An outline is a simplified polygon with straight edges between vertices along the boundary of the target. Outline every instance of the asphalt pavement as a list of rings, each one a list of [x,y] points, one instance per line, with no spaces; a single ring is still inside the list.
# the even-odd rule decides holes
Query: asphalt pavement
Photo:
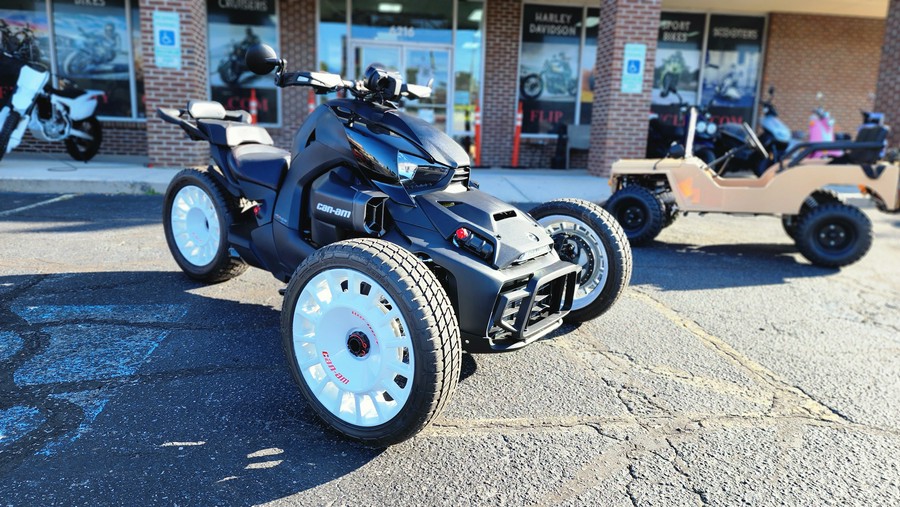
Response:
[[[339,437],[319,423],[292,382],[282,354],[279,332],[280,282],[256,269],[228,282],[207,287],[187,280],[170,257],[160,225],[162,198],[156,195],[5,194],[0,194],[0,497],[2,505],[245,505],[898,505],[900,492],[900,217],[866,209],[876,228],[873,249],[858,263],[838,271],[813,267],[799,255],[775,218],[681,217],[648,248],[635,249],[632,285],[605,316],[577,327],[565,326],[546,339],[511,354],[464,355],[462,380],[442,416],[416,438],[387,449],[373,449]]]

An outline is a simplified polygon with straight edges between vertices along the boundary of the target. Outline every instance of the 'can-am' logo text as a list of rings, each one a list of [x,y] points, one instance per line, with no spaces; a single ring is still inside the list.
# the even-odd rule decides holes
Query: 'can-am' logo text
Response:
[[[316,207],[319,211],[335,215],[339,217],[350,218],[351,214],[350,210],[346,210],[338,208],[334,208],[333,206],[322,203],[318,203]]]

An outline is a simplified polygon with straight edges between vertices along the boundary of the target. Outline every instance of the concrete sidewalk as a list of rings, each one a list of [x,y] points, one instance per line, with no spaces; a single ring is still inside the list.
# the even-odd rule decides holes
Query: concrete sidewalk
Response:
[[[66,193],[139,194],[164,193],[170,180],[180,170],[173,168],[147,168],[146,159],[134,157],[122,157],[100,156],[87,163],[73,161],[65,154],[30,154],[10,153],[0,161],[0,191],[35,193]],[[480,185],[480,189],[508,202],[519,203],[537,203],[564,197],[580,198],[599,203],[607,199],[610,193],[606,179],[589,175],[586,170],[516,169],[473,169],[471,178]]]

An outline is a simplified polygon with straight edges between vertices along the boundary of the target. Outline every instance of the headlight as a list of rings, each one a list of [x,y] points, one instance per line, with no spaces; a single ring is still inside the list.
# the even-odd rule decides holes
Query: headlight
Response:
[[[696,125],[696,129],[698,133],[706,133],[707,127],[707,123],[704,121],[698,121]]]
[[[418,157],[400,152],[398,152],[397,161],[398,174],[402,184],[407,190],[412,191],[427,189],[439,184],[449,173],[449,168],[441,166],[435,166],[431,165],[425,160]]]
[[[709,135],[713,135],[716,133],[717,129],[717,124],[710,122],[707,126],[707,132]]]

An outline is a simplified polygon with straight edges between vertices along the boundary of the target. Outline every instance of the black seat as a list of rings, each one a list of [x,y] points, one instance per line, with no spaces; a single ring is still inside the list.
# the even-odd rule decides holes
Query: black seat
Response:
[[[232,148],[229,164],[236,176],[240,179],[267,187],[273,190],[277,189],[286,173],[290,160],[290,153],[285,150],[263,144],[245,144]]]
[[[274,143],[267,131],[263,128],[255,125],[232,121],[220,120],[201,119],[196,121],[199,130],[208,137],[210,143],[224,146],[233,147],[239,146],[243,144],[251,143],[272,146]]]
[[[881,157],[889,131],[886,126],[872,125],[874,126],[865,127],[860,130],[855,141],[859,143],[875,143],[879,144],[880,148],[853,148],[847,151],[845,155],[850,163],[857,164],[872,164],[878,161]]]

